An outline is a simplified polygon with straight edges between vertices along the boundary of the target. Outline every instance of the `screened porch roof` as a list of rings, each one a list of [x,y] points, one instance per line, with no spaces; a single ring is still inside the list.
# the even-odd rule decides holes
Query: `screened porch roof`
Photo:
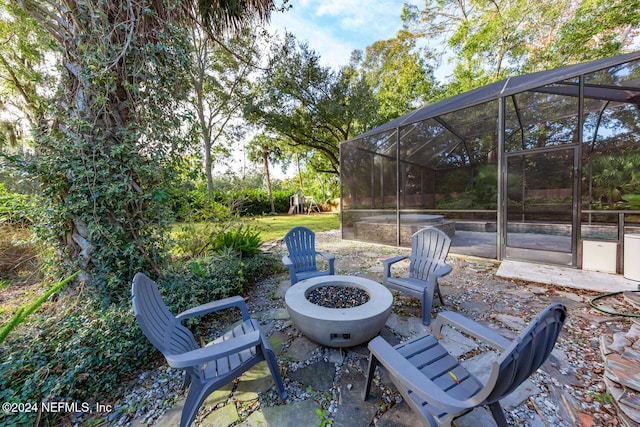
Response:
[[[578,97],[580,89],[578,77],[586,76],[584,84],[584,99],[603,101],[592,107],[602,109],[611,103],[620,103],[640,105],[640,77],[637,73],[637,67],[632,74],[624,67],[616,68],[620,65],[640,60],[640,51],[614,57],[513,77],[428,105],[368,131],[346,142],[363,139],[370,137],[387,139],[391,137],[394,129],[434,118],[456,138],[447,137],[449,143],[444,145],[451,147],[453,138],[458,140],[454,143],[466,142],[483,132],[496,130],[497,109],[489,101],[495,100],[525,92],[542,93],[564,97]],[[514,102],[518,121],[526,121],[526,114],[520,114],[519,110],[526,109],[526,105],[519,105]],[[463,117],[456,118],[452,113],[463,109],[467,110]],[[563,108],[557,108],[555,112],[556,116],[561,116],[566,114]],[[474,115],[468,113],[470,107],[479,106]],[[394,147],[386,146],[384,151],[390,151]],[[531,108],[543,108],[537,104]],[[423,159],[423,163],[431,163],[427,159]],[[441,146],[439,151],[447,149]],[[528,125],[521,122],[522,127]],[[435,139],[437,135],[430,135]]]

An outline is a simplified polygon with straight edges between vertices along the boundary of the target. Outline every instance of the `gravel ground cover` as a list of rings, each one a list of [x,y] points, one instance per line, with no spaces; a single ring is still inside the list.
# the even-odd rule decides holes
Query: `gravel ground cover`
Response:
[[[490,260],[450,256],[448,261],[453,267],[452,273],[441,280],[440,285],[445,301],[444,306],[436,306],[434,311],[449,310],[459,311],[478,321],[507,331],[514,336],[543,308],[551,302],[561,301],[569,308],[569,314],[551,362],[533,376],[532,380],[539,391],[524,403],[506,414],[512,425],[533,426],[532,421],[541,419],[545,426],[611,426],[622,425],[605,386],[603,378],[604,366],[600,347],[601,337],[630,329],[630,319],[606,314],[589,306],[589,301],[599,294],[593,292],[555,287],[537,283],[502,279],[496,276],[498,264]],[[349,388],[350,384],[341,384],[345,372],[362,371],[367,361],[366,347],[342,351],[323,347],[305,360],[295,361],[279,358],[291,402],[314,398],[326,411],[325,416],[331,421],[340,398],[340,389]],[[181,376],[179,372],[164,367],[142,374],[138,380],[139,386],[132,390],[109,417],[109,425],[126,425],[153,424],[180,396]],[[336,274],[358,275],[381,281],[382,260],[391,256],[408,253],[408,249],[341,240],[338,230],[316,234],[317,249],[336,254]],[[258,284],[246,297],[252,315],[262,321],[269,334],[280,333],[284,338],[283,352],[301,335],[287,320],[274,318],[272,313],[284,307],[283,297],[278,294],[279,284],[289,277],[281,275]],[[287,378],[296,371],[320,361],[337,366],[330,392],[318,393]],[[419,301],[395,293],[393,315],[402,318],[421,315]],[[382,396],[376,420],[402,400],[394,389],[378,383]],[[273,392],[261,393],[258,403],[238,409],[243,419],[259,407],[281,405]],[[628,308],[622,299],[611,298],[598,302],[610,312],[625,312]],[[267,250],[280,254],[285,252],[283,242],[276,242]],[[219,325],[212,325],[213,332]],[[405,339],[398,334],[397,340]]]

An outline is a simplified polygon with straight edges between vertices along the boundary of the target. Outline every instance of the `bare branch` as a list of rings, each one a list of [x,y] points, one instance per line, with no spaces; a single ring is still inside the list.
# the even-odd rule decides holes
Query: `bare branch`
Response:
[[[13,68],[6,60],[3,55],[0,54],[0,61],[5,68],[9,74],[12,83],[18,90],[22,97],[28,105],[33,106],[33,101],[24,88],[24,87],[15,74]]]
[[[136,25],[136,21],[134,9],[133,4],[131,0],[127,0],[128,9],[130,18],[128,22],[127,21],[129,27],[127,37],[124,45],[118,55],[106,69],[110,69],[116,66],[120,60],[126,53],[132,41]]]
[[[65,40],[64,33],[70,33],[69,24],[60,16],[42,7],[36,2],[32,0],[16,0],[19,6],[30,14],[35,19],[46,28],[53,37],[61,44],[63,44]],[[63,9],[58,5],[56,6],[58,10]]]

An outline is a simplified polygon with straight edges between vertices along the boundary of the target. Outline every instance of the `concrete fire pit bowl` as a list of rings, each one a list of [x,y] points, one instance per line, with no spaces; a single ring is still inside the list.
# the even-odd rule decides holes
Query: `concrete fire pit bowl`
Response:
[[[361,344],[366,342],[378,334],[382,330],[391,311],[393,300],[391,292],[381,284],[365,278],[350,276],[333,275],[316,277],[304,280],[292,286],[285,294],[285,301],[287,309],[294,324],[306,337],[320,344],[331,347],[349,347]],[[314,289],[323,286],[345,286],[358,288],[366,292],[369,296],[369,301],[361,305],[348,308],[332,308],[320,306],[309,301],[307,297]]]

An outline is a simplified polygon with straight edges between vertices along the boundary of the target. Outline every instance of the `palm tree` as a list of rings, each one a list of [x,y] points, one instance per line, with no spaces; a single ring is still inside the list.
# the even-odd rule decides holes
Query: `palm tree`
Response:
[[[254,20],[267,20],[275,6],[273,0],[127,0],[115,1],[93,0],[16,0],[8,5],[22,10],[14,15],[25,13],[50,35],[52,41],[49,46],[63,66],[52,106],[53,116],[38,122],[37,148],[48,163],[33,169],[48,191],[54,216],[46,228],[57,230],[53,238],[66,265],[78,265],[89,282],[100,275],[106,283],[124,283],[136,270],[159,271],[158,263],[164,243],[160,227],[168,227],[166,207],[162,207],[170,165],[174,160],[180,125],[179,106],[188,92],[187,27],[193,20],[223,47],[223,39]]]
[[[620,201],[625,194],[634,192],[640,184],[640,174],[638,171],[638,165],[640,161],[640,154],[634,153],[630,153],[625,155],[609,155],[601,156],[595,161],[593,175],[593,183],[596,189],[597,194],[601,200],[606,200],[610,208],[613,208],[616,202]]]
[[[256,18],[266,22],[274,8],[274,4],[273,0],[191,0],[187,2],[193,7],[197,7],[201,18],[206,27],[213,29],[218,33],[222,33],[229,30],[234,31],[240,29],[249,20]]]
[[[262,161],[265,177],[271,208],[271,212],[275,212],[272,190],[271,179],[270,175],[269,162],[275,162],[280,160],[282,153],[278,139],[264,134],[259,134],[250,141],[247,152],[249,160],[256,162]]]

